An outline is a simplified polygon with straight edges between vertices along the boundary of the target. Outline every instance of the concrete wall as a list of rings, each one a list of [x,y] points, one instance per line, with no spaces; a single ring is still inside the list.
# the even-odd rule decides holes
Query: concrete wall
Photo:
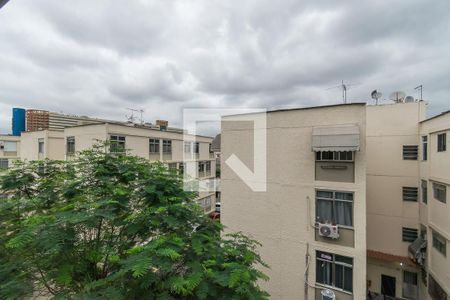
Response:
[[[271,278],[269,282],[260,283],[271,295],[271,299],[305,299],[305,291],[308,295],[306,299],[315,299],[316,293],[315,288],[304,288],[306,266],[305,261],[306,254],[310,257],[308,281],[310,285],[315,286],[315,251],[320,250],[353,257],[354,261],[353,274],[354,291],[350,298],[362,300],[365,296],[365,280],[359,280],[366,277],[366,248],[365,229],[366,225],[365,184],[365,105],[344,105],[328,107],[267,113],[267,192],[254,192],[224,163],[231,154],[236,154],[249,168],[253,169],[253,124],[246,122],[227,122],[226,116],[222,122],[222,163],[221,170],[222,223],[226,226],[228,231],[243,231],[263,244],[259,250],[263,258],[272,268],[263,271]],[[315,156],[311,149],[312,131],[313,126],[339,125],[356,124],[360,127],[361,137],[361,151],[356,153],[355,164],[355,183],[315,181]],[[354,209],[355,247],[347,247],[333,244],[326,241],[315,241],[314,217],[315,213],[315,190],[321,188],[354,191]]]
[[[65,148],[64,133],[59,131],[41,130],[42,131],[23,132],[21,136],[21,159],[26,160],[37,160],[42,159],[63,160],[65,157]],[[38,143],[41,138],[44,142],[44,153],[42,157],[39,156],[38,149]]]

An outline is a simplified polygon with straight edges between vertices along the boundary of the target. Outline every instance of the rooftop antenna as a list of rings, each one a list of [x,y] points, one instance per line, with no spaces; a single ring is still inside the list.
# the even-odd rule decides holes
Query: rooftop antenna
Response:
[[[129,122],[134,123],[136,118],[134,115],[135,111],[137,113],[140,113],[140,116],[139,121],[142,126],[143,122],[143,114],[144,110],[143,109],[137,110],[138,109],[127,108],[127,110],[131,111],[131,115],[126,115],[126,119],[127,118]]]
[[[345,84],[343,80],[342,80],[340,85],[328,88],[327,89],[327,90],[337,88],[341,88],[342,90],[342,99],[344,104],[348,103],[347,102],[347,90],[351,88],[350,87],[359,85],[361,84]]]
[[[423,85],[420,85],[414,88],[414,90],[416,90],[420,91],[420,100],[423,100]]]
[[[378,90],[375,90],[371,92],[371,98],[375,100],[376,104],[377,106],[378,104],[378,99],[380,99],[382,95],[382,93],[377,91]]]

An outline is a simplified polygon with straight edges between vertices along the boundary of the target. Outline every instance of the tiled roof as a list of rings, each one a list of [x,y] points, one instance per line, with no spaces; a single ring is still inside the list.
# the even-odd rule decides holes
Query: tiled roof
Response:
[[[389,254],[377,251],[371,250],[367,250],[367,257],[387,262],[392,262],[408,264],[408,265],[415,266],[415,263],[408,257],[401,256]]]

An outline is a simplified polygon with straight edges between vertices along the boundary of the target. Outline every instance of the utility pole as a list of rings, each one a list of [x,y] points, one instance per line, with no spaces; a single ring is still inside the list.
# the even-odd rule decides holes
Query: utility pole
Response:
[[[416,87],[413,89],[420,91],[420,100],[423,100],[423,85],[420,85]]]

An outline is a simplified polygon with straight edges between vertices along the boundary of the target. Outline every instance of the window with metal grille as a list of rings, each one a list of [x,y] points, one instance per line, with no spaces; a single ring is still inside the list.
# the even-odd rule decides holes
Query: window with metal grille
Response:
[[[160,140],[158,139],[149,139],[149,153],[159,153],[160,151]]]
[[[443,184],[435,183],[434,181],[433,186],[433,197],[437,200],[443,203],[446,203],[446,186]]]
[[[194,145],[194,153],[198,154],[199,152],[199,146],[200,148],[199,143],[200,142],[196,142]]]
[[[442,133],[437,135],[437,150],[438,152],[442,152],[446,151],[446,133]]]
[[[417,202],[418,198],[418,188],[416,187],[402,187],[402,195],[403,201]]]
[[[427,198],[428,193],[427,188],[427,182],[426,180],[422,180],[421,183],[422,200],[422,202],[426,204],[427,202],[427,200],[428,196]]]
[[[417,160],[418,158],[418,146],[416,145],[404,145],[403,148],[403,159],[406,160]]]
[[[422,136],[422,160],[426,161],[427,160],[427,156],[428,140],[428,136]]]
[[[445,256],[446,256],[446,240],[443,236],[438,233],[434,231],[432,231],[432,242],[433,248],[434,248],[439,252]]]
[[[447,295],[445,291],[436,281],[430,273],[429,275],[428,294],[433,298],[431,299],[445,300],[447,299]]]
[[[6,158],[0,158],[0,169],[8,169],[9,165],[9,160]]]
[[[317,151],[316,154],[316,160],[319,161],[353,161],[353,152],[351,151]]]
[[[418,229],[403,227],[402,230],[402,241],[407,242],[413,242],[417,239],[418,235]]]
[[[411,272],[404,270],[403,273],[403,281],[402,292],[402,296],[407,299],[417,299],[418,295],[418,277],[417,273]]]
[[[73,136],[68,136],[66,140],[66,153],[67,155],[71,155],[75,154],[75,137]]]
[[[170,140],[163,140],[163,153],[169,154],[167,153],[172,153],[172,141]]]
[[[185,140],[184,145],[184,153],[190,154],[192,151],[192,142],[186,142]]]
[[[125,136],[113,135],[111,135],[110,138],[110,152],[115,153],[124,153],[125,151]]]

